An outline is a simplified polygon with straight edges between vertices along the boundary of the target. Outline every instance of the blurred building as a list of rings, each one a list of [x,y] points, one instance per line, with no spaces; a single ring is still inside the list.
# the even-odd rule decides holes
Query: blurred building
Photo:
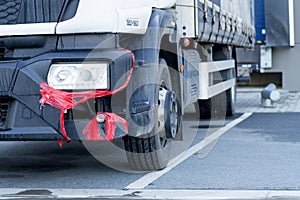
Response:
[[[296,8],[300,8],[300,0],[255,0],[255,22],[257,39],[255,49],[251,52],[240,49],[237,54],[238,59],[239,73],[241,80],[250,78],[252,84],[265,84],[268,82],[274,82],[278,84],[282,84],[282,88],[292,91],[300,91],[300,22],[300,12],[296,12]],[[251,69],[252,73],[247,74],[247,69]]]

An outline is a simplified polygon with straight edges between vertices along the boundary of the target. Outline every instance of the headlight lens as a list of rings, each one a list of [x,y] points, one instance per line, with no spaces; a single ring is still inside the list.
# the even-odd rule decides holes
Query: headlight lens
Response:
[[[65,90],[86,90],[105,89],[109,89],[108,70],[108,63],[82,63],[66,64],[64,63],[62,64],[59,63],[51,65],[48,75],[48,85],[56,89]]]

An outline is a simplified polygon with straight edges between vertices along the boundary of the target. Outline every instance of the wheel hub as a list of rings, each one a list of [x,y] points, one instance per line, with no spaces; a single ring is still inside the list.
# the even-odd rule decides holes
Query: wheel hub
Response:
[[[160,132],[164,127],[165,136],[168,138],[175,138],[177,134],[179,128],[180,118],[180,110],[178,101],[176,96],[174,92],[166,90],[167,89],[161,88],[160,87],[159,97],[158,118],[158,123]]]

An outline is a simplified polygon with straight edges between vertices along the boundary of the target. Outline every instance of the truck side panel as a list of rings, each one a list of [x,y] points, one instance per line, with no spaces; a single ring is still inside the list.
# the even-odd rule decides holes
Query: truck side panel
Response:
[[[221,1],[220,3],[221,7],[207,0],[199,0],[195,1],[191,0],[178,0],[176,7],[179,31],[181,38],[193,38],[203,43],[209,43],[213,44],[216,43],[236,46],[251,47],[254,45],[255,32],[254,28],[253,7],[252,0],[244,1]]]

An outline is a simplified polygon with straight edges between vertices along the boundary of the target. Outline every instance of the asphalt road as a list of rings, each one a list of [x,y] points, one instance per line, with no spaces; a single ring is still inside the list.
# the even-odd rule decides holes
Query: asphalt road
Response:
[[[61,149],[56,142],[2,142],[0,148],[0,198],[17,197],[23,196],[28,197],[47,197],[51,198],[55,196],[74,198],[87,197],[91,194],[98,197],[112,198],[116,195],[128,199],[142,197],[142,193],[146,194],[143,199],[151,198],[151,191],[162,198],[171,191],[175,194],[192,198],[193,195],[200,200],[201,191],[216,191],[221,192],[219,197],[222,197],[222,191],[295,191],[297,196],[300,186],[300,113],[284,113],[280,114],[252,114],[230,127],[231,123],[239,119],[242,115],[237,115],[225,121],[225,125],[230,126],[220,134],[220,138],[194,151],[189,151],[190,147],[198,144],[210,136],[222,129],[222,122],[213,122],[203,121],[199,123],[192,118],[185,119],[184,130],[189,135],[185,139],[184,145],[177,143],[173,145],[173,159],[186,149],[190,154],[180,161],[174,161],[168,170],[151,173],[138,173],[130,171],[126,161],[125,154],[120,151],[114,152],[110,147],[121,149],[122,144],[120,140],[113,145],[105,143],[97,144],[88,144],[74,143],[67,144]],[[89,152],[91,148],[100,152],[96,155]],[[144,185],[138,181],[148,179]]]

